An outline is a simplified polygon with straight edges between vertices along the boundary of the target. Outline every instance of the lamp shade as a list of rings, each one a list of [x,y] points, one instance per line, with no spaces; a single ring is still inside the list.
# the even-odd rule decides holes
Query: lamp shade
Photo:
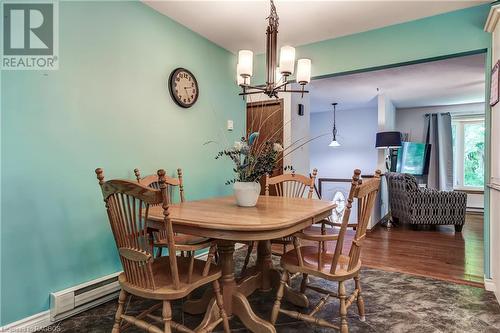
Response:
[[[401,141],[401,132],[397,131],[388,131],[386,132],[380,132],[376,134],[376,143],[375,147],[378,148],[393,148],[402,146]]]
[[[339,147],[340,145],[340,143],[334,139],[334,141],[333,139],[329,145],[329,147]]]
[[[249,77],[253,75],[253,52],[248,50],[240,50],[238,54],[238,60],[240,75],[244,77]]]
[[[237,84],[240,85],[250,85],[250,77],[245,77],[241,76],[241,68],[240,64],[237,64]]]
[[[283,46],[280,51],[280,53],[279,66],[283,75],[290,75],[294,73],[295,57],[295,48],[294,48],[290,46]]]
[[[297,65],[297,71],[296,80],[299,84],[304,85],[310,82],[311,74],[311,60],[309,59],[299,59]]]

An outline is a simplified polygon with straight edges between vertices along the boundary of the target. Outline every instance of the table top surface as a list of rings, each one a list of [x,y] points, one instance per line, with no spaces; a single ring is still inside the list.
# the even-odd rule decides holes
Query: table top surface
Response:
[[[282,229],[325,213],[336,207],[334,202],[313,199],[291,198],[272,196],[260,196],[257,205],[253,207],[237,207],[234,196],[227,196],[174,204],[169,207],[170,217],[174,224],[207,229],[243,231],[258,231]],[[149,219],[155,221],[163,221],[163,211],[160,206],[150,207]]]

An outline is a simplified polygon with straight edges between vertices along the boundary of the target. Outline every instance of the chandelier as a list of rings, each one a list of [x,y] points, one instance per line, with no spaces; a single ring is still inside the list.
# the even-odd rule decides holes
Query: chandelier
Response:
[[[242,89],[241,96],[263,93],[269,96],[278,98],[278,93],[283,92],[301,93],[302,94],[309,92],[303,88],[310,82],[311,74],[311,60],[306,58],[297,60],[297,67],[296,80],[301,86],[301,90],[291,90],[286,88],[290,84],[289,77],[294,74],[295,64],[295,49],[291,46],[284,46],[280,48],[279,67],[277,65],[277,38],[279,22],[279,18],[273,0],[270,0],[270,14],[268,18],[268,24],[266,32],[267,37],[266,50],[266,84],[254,86],[250,85],[250,79],[253,74],[253,52],[249,50],[240,50],[238,54],[237,75],[237,83]]]

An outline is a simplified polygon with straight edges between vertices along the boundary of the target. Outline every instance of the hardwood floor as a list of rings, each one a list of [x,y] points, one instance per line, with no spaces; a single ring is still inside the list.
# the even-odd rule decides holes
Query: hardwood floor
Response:
[[[455,233],[453,226],[437,226],[427,230],[413,230],[406,226],[389,229],[379,226],[367,235],[362,254],[363,265],[367,267],[431,277],[463,284],[484,287],[483,254],[483,215],[473,214],[467,214],[466,222],[461,233]]]
[[[406,225],[390,229],[378,226],[367,234],[362,251],[362,260],[363,266],[388,271],[405,273],[435,278],[452,282],[480,287],[484,286],[483,275],[483,215],[468,214],[462,233],[455,233],[453,226],[440,226],[432,227],[426,230],[414,230]],[[348,251],[352,237],[354,231],[349,231],[349,235],[345,242],[346,251]],[[333,251],[333,244],[329,245]],[[282,248],[276,248],[278,252]]]

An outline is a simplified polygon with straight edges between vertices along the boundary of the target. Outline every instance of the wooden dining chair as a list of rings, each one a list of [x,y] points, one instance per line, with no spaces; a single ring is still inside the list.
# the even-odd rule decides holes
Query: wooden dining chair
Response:
[[[380,173],[377,169],[374,178],[360,180],[360,170],[355,170],[352,179],[351,187],[347,201],[345,211],[339,233],[335,235],[327,235],[309,234],[305,232],[301,232],[294,235],[294,249],[282,256],[281,261],[283,272],[271,316],[271,323],[275,323],[279,313],[317,325],[336,329],[343,333],[348,333],[347,309],[356,301],[361,322],[365,320],[365,314],[364,303],[361,292],[360,276],[361,262],[360,257],[361,249],[376,198],[380,185]],[[312,311],[306,314],[288,310],[280,309],[285,286],[289,280],[290,274],[301,273],[332,281],[338,282],[338,294],[306,283],[301,284],[301,292],[310,289],[324,295]],[[348,254],[343,253],[344,241],[352,205],[353,199],[358,199],[358,203],[361,207],[357,228]],[[322,309],[330,297],[338,298],[340,302],[340,325],[336,325],[331,322],[314,316]],[[354,279],[355,287],[352,295],[346,295],[345,280]],[[336,241],[334,252],[329,252],[326,244],[330,241]],[[317,242],[317,246],[311,245],[300,246],[300,239],[309,242]]]
[[[270,196],[270,188],[276,196],[300,198],[304,197],[307,190],[307,198],[312,199],[314,191],[315,180],[317,173],[317,169],[313,169],[313,173],[309,176],[305,176],[294,172],[273,177],[266,175],[265,182],[265,195]],[[271,244],[281,244],[283,247],[283,253],[273,252],[274,255],[280,256],[286,252],[287,246],[293,244],[293,238],[290,236],[271,240]],[[242,273],[246,270],[256,242],[251,242],[248,246],[247,252],[242,269]]]
[[[176,187],[178,190],[179,202],[185,202],[185,198],[182,168],[177,168],[177,178],[172,177],[165,175],[165,183],[167,187],[167,191],[168,203],[170,204],[174,202]],[[186,245],[209,244],[210,239],[192,235],[174,233],[176,243]],[[159,180],[157,175],[149,175],[141,178],[140,170],[137,167],[134,171],[137,182],[145,186],[156,189],[159,189]],[[154,247],[157,248],[157,256],[160,257],[165,247],[166,249],[168,244],[166,231],[158,231],[153,232],[154,238]],[[209,259],[212,260],[217,255],[215,243],[213,244],[209,250]],[[194,256],[194,252],[188,252],[188,255]],[[182,251],[180,256],[184,256],[184,251]]]
[[[218,280],[221,276],[221,269],[210,262],[197,259],[177,256],[178,251],[191,251],[193,247],[188,248],[184,245],[176,244],[174,236],[172,223],[169,217],[169,199],[164,169],[158,171],[158,189],[148,187],[133,181],[123,180],[114,180],[104,181],[103,169],[99,168],[95,170],[104,199],[108,217],[123,267],[123,272],[119,276],[119,282],[121,289],[112,332],[117,333],[129,326],[134,325],[149,332],[160,333],[169,333],[173,330],[184,332],[209,332],[222,322],[225,333],[230,332],[228,321],[224,308]],[[211,283],[213,289],[220,316],[217,320],[202,324],[194,330],[173,321],[172,316],[171,301],[183,298],[199,287]],[[153,246],[147,228],[148,214],[151,207],[161,205],[163,212],[167,240],[168,256],[157,258],[153,256]],[[161,302],[136,316],[124,314],[124,305],[128,295],[132,295]],[[206,248],[210,244],[197,244],[198,249]],[[161,328],[146,320],[146,318],[161,324]],[[153,315],[161,308],[161,316]]]

